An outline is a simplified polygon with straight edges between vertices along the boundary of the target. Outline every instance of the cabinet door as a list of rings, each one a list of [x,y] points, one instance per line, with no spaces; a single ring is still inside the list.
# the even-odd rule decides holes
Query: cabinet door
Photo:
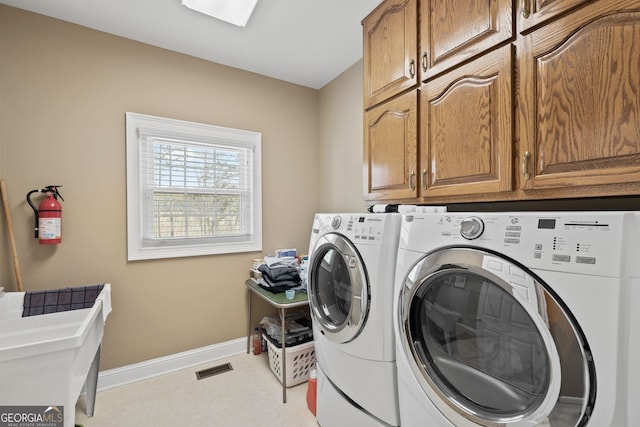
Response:
[[[363,20],[363,40],[364,50],[363,54],[364,74],[364,105],[365,109],[377,104],[417,84],[417,0],[387,0],[382,3]]]
[[[519,2],[518,17],[518,27],[520,31],[525,32],[567,12],[573,9],[593,2],[595,0],[523,0]]]
[[[417,151],[417,89],[402,96],[389,101],[364,113],[364,167],[365,199],[372,200],[385,200],[415,198],[417,194],[416,183]]]
[[[509,39],[513,36],[513,0],[422,0],[420,7],[420,43],[422,80],[426,80],[451,67],[486,51]]]
[[[512,121],[513,117],[512,94],[512,77],[513,49],[510,44],[424,84],[420,99],[421,157],[421,193],[426,197],[492,193],[512,190]]]
[[[569,188],[640,182],[640,0],[613,0],[596,2],[523,37],[520,61],[520,138],[523,173],[521,184],[522,189]],[[610,186],[611,192],[605,188],[581,190],[581,196],[613,194],[617,186]]]

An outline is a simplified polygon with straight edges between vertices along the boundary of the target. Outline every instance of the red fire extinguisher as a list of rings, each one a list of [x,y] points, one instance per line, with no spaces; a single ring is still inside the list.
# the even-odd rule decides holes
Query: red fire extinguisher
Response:
[[[39,239],[40,244],[60,244],[62,239],[61,229],[62,211],[61,206],[57,199],[64,200],[58,189],[62,185],[51,185],[41,189],[31,190],[26,197],[28,203],[34,211],[35,215],[34,237]],[[37,209],[30,198],[32,194],[39,192],[44,193],[46,197],[41,202]]]

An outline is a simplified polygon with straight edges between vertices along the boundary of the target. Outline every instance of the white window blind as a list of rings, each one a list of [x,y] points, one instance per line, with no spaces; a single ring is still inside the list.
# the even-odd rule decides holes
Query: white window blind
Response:
[[[261,251],[260,133],[127,113],[127,139],[129,260],[252,251]]]

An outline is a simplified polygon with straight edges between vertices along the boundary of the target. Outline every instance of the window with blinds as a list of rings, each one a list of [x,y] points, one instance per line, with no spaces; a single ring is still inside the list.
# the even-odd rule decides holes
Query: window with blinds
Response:
[[[260,147],[261,137],[259,133],[130,113],[127,113],[127,168],[128,232],[129,260],[254,251],[261,251],[261,206]]]

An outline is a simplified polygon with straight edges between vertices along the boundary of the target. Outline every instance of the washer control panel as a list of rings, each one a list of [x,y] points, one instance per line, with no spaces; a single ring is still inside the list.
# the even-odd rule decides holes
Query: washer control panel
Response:
[[[588,271],[593,274],[612,275],[619,274],[625,260],[628,235],[632,235],[633,214],[626,212],[523,212],[477,213],[417,214],[403,216],[399,247],[428,252],[446,246],[469,246],[490,249],[515,259],[529,266],[581,273]]]
[[[332,232],[341,234],[355,242],[365,242],[378,243],[384,240],[397,240],[397,235],[399,231],[400,218],[400,214],[394,213],[377,214],[373,213],[365,214],[316,214],[312,230],[312,241],[318,236]],[[397,241],[391,243],[387,241],[387,244],[397,245]]]

